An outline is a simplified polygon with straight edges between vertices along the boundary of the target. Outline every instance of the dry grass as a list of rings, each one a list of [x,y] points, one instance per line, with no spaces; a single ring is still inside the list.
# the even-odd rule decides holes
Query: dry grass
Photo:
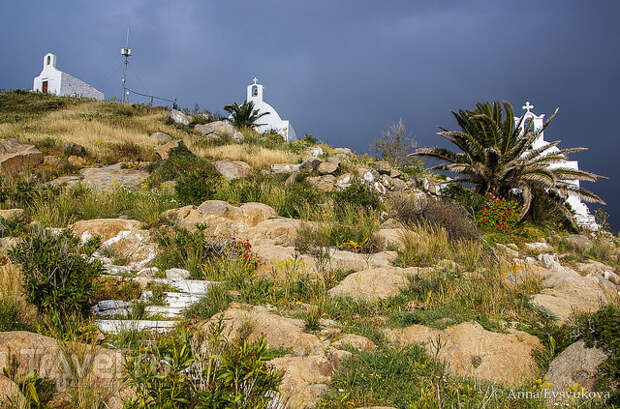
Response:
[[[138,146],[140,153],[141,159],[151,159],[156,143],[147,136],[156,131],[164,132],[175,138],[182,139],[187,138],[188,134],[174,127],[164,124],[167,110],[160,108],[134,108],[116,103],[98,102],[92,102],[73,106],[63,109],[47,113],[42,117],[23,122],[8,123],[0,124],[0,138],[15,138],[39,145],[44,145],[52,138],[58,148],[67,143],[75,143],[84,146],[87,150],[90,156],[99,162],[111,162],[124,153],[124,147]]]
[[[230,144],[230,145],[199,147],[191,149],[199,156],[207,157],[214,160],[234,160],[243,161],[255,168],[262,169],[268,168],[270,165],[278,163],[298,163],[302,157],[294,153],[280,150],[274,150],[262,147],[251,145],[246,145]]]
[[[19,321],[27,326],[34,327],[37,317],[37,311],[35,307],[27,302],[24,296],[22,286],[22,274],[20,270],[17,266],[10,264],[0,266],[0,302],[9,304],[17,311],[18,315]]]

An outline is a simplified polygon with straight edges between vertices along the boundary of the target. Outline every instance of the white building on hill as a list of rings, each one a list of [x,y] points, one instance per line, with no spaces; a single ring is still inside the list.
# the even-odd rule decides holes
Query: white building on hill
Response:
[[[289,120],[282,120],[276,110],[270,105],[263,100],[263,85],[257,83],[258,79],[255,77],[253,80],[253,84],[247,85],[246,101],[254,103],[254,107],[259,110],[259,113],[267,112],[269,114],[262,117],[258,120],[258,132],[265,132],[272,129],[275,130],[284,137],[287,142],[291,142],[297,140],[296,134]]]
[[[596,222],[594,216],[590,214],[589,209],[575,193],[569,193],[566,201],[575,214],[575,221],[582,227],[592,230],[598,230],[599,227]],[[533,122],[533,131],[537,131],[541,130],[544,124],[544,114],[536,115],[530,110],[534,108],[528,100],[522,108],[527,111],[522,116],[523,120],[520,126],[522,130],[530,120]],[[564,161],[552,164],[550,168],[564,167],[579,170],[578,161]],[[536,149],[549,144],[544,138],[544,131],[542,131],[532,145],[532,149]],[[561,150],[555,146],[546,151],[549,155]],[[580,182],[577,180],[573,181],[568,182],[578,187]],[[518,124],[522,117],[515,117],[515,120]]]
[[[44,55],[43,64],[43,68],[39,76],[34,78],[33,87],[33,91],[54,94],[60,96],[75,96],[95,99],[96,100],[104,100],[104,94],[85,82],[79,79],[57,69],[56,66],[57,56],[51,53]]]

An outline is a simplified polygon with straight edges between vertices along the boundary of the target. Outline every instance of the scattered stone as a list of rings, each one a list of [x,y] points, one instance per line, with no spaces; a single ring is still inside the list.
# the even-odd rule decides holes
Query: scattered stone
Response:
[[[323,149],[319,146],[314,146],[306,148],[305,153],[307,155],[311,157],[312,158],[317,158],[322,155],[324,154]]]
[[[168,117],[173,121],[176,123],[184,125],[188,125],[191,123],[192,119],[191,117],[178,110],[173,109],[169,112]]]
[[[388,329],[384,331],[389,341],[403,345],[422,344],[430,355],[437,356],[440,361],[444,362],[449,373],[460,376],[470,376],[480,380],[500,382],[511,385],[520,385],[537,374],[538,368],[535,360],[531,355],[534,350],[540,347],[540,342],[536,337],[521,331],[512,330],[507,335],[488,331],[476,322],[465,322],[442,330],[431,328],[421,325],[414,325],[409,327],[396,329]]]
[[[519,257],[519,252],[507,246],[500,243],[497,243],[496,245],[499,250],[500,250],[510,257],[514,258]]]
[[[602,350],[598,348],[587,348],[584,341],[579,341],[572,344],[563,351],[550,363],[548,371],[545,375],[552,384],[551,391],[556,391],[556,400],[553,400],[553,393],[546,394],[552,403],[559,401],[566,401],[570,397],[565,393],[567,389],[577,387],[573,392],[580,392],[582,387],[589,391],[592,390],[598,377],[597,367],[608,359],[608,355]]]
[[[70,166],[74,168],[81,168],[85,166],[87,162],[86,161],[83,157],[72,155],[67,158],[67,161]]]
[[[334,154],[341,155],[350,156],[354,155],[353,151],[349,148],[341,147],[336,147],[338,148],[334,148]]]
[[[0,140],[0,168],[3,173],[13,174],[22,170],[22,169],[35,167],[43,162],[43,155],[41,151],[33,145],[24,144],[15,139],[8,139]]]
[[[244,140],[244,136],[241,132],[237,131],[235,131],[231,139],[232,139],[233,142],[238,143],[242,143]]]
[[[401,289],[406,288],[409,282],[409,277],[429,270],[424,268],[413,267],[404,269],[397,267],[383,267],[381,268],[373,268],[357,272],[349,275],[340,283],[335,287],[329,290],[330,296],[350,297],[355,299],[372,300],[382,299],[399,294]]]
[[[20,387],[11,380],[4,375],[0,374],[0,407],[11,408],[11,407],[20,408],[24,408],[28,407],[24,396],[21,392]]]
[[[161,333],[171,331],[178,323],[178,321],[165,321],[143,320],[96,320],[95,323],[101,332],[105,334],[118,334],[129,331],[151,331]]]
[[[80,183],[82,179],[78,176],[64,176],[51,180],[45,184],[51,187],[70,187],[76,185]]]
[[[155,153],[159,159],[164,160],[168,159],[171,150],[172,150],[180,146],[184,146],[184,144],[182,140],[174,140],[176,141],[171,141],[159,146],[155,147]]]
[[[389,175],[391,171],[391,166],[389,162],[385,161],[377,161],[370,164],[375,169],[381,174]]]
[[[209,123],[196,125],[194,128],[195,132],[200,135],[212,138],[218,139],[223,136],[229,136],[234,137],[236,131],[234,127],[230,122],[226,120],[216,121]],[[239,137],[237,134],[237,140]]]
[[[325,161],[327,162],[322,162],[318,167],[318,171],[320,175],[330,175],[336,173],[339,169],[340,165],[340,161]]]
[[[343,190],[350,186],[352,184],[353,180],[353,175],[349,173],[347,173],[337,178],[335,185],[338,189]]]
[[[170,280],[186,280],[190,278],[191,274],[190,272],[184,269],[178,268],[170,268],[172,269],[167,269],[165,272],[166,278]]]
[[[73,156],[84,157],[88,154],[84,146],[77,144],[73,143],[69,143],[64,145],[63,150],[63,155],[67,157]]]
[[[150,139],[154,141],[159,144],[163,144],[171,141],[172,137],[169,135],[163,132],[158,131],[149,135]]]
[[[571,234],[564,238],[564,241],[579,251],[584,252],[589,250],[593,247],[593,242],[586,236],[578,234]]]
[[[302,409],[311,407],[315,407],[322,395],[328,391],[327,383],[331,380],[334,370],[331,361],[323,355],[312,355],[308,356],[283,357],[274,359],[267,363],[279,370],[284,370],[284,376],[279,389],[282,395],[281,401],[285,401],[289,409]]]
[[[287,174],[297,172],[301,171],[300,170],[300,164],[271,164],[270,169],[271,173],[278,174]]]
[[[83,178],[83,183],[89,187],[100,190],[108,190],[117,187],[122,187],[133,188],[143,184],[149,174],[148,172],[135,169],[122,169],[122,163],[118,163],[113,165],[102,167],[84,168],[79,171]]]
[[[0,219],[4,219],[8,221],[17,222],[19,221],[24,222],[28,222],[25,211],[22,209],[16,208],[14,209],[0,210]]]
[[[534,242],[532,243],[525,243],[525,247],[529,250],[536,253],[540,254],[541,253],[552,253],[554,250],[552,246],[545,242]]]
[[[359,335],[353,334],[345,334],[336,341],[331,345],[336,348],[341,349],[347,345],[364,352],[368,352],[374,350],[376,347],[375,343],[371,340],[365,337]]]
[[[240,161],[235,161],[221,160],[214,163],[215,167],[220,174],[228,181],[230,181],[239,178],[244,178],[250,174],[251,168],[246,162]]]
[[[573,270],[562,266],[555,255],[547,254],[542,254],[537,256],[544,268],[537,267],[542,280],[542,284],[544,288],[541,293],[533,296],[530,302],[545,308],[558,318],[560,325],[566,321],[573,312],[595,312],[608,303],[607,297],[601,288],[599,279],[592,275],[583,277]]]
[[[299,167],[299,170],[303,172],[311,172],[317,169],[318,167],[322,162],[321,160],[315,157],[310,157],[301,163]]]
[[[325,176],[309,177],[305,180],[312,186],[323,192],[330,192],[335,190],[336,178],[332,175],[323,175]]]
[[[224,329],[222,334],[229,340],[233,340],[242,335],[250,341],[263,337],[269,346],[273,348],[287,348],[297,355],[317,354],[322,353],[324,346],[320,339],[315,335],[304,332],[305,325],[303,320],[284,317],[268,311],[265,307],[254,307],[248,310],[237,307],[232,307],[216,315],[202,325],[206,328],[223,318]]]

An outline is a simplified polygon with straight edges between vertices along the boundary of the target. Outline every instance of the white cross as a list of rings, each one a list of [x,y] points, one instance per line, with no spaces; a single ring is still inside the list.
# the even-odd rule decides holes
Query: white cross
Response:
[[[257,84],[258,79],[259,78],[255,77],[253,79],[254,84]]]
[[[522,109],[526,110],[529,113],[531,109],[535,108],[533,107],[535,106],[531,105],[529,101],[526,101],[526,103],[523,107],[522,105]]]

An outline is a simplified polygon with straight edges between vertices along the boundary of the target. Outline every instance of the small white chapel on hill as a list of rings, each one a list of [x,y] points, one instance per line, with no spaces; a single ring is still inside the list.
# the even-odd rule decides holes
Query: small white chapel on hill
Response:
[[[280,116],[274,108],[263,100],[263,93],[264,89],[263,85],[258,83],[258,79],[255,77],[252,84],[247,86],[246,97],[246,101],[254,103],[254,107],[259,110],[259,113],[263,113],[267,112],[268,114],[260,118],[258,121],[260,125],[257,127],[259,132],[266,132],[272,129],[276,130],[280,134],[284,137],[285,141],[290,142],[297,140],[296,134],[289,120],[282,120]]]
[[[51,53],[47,53],[43,59],[43,68],[40,74],[34,78],[32,91],[53,94],[60,96],[73,96],[103,100],[104,94],[92,86],[81,80],[56,68],[57,56]]]
[[[599,229],[594,217],[590,212],[586,204],[581,201],[580,197],[573,193],[569,193],[566,201],[575,214],[575,220],[577,224],[584,228],[595,231]],[[533,131],[541,131],[539,135],[532,145],[531,149],[536,149],[549,144],[544,138],[544,131],[542,131],[544,123],[544,114],[536,115],[531,111],[534,107],[528,100],[522,108],[526,111],[521,117],[514,117],[518,124],[522,117],[521,127],[522,133],[526,123],[532,120]],[[579,169],[578,161],[562,161],[550,165],[550,168],[558,168],[556,167],[570,168],[575,170]],[[561,150],[555,146],[547,150],[548,154],[552,154]],[[577,186],[581,183],[577,180],[567,182]]]

